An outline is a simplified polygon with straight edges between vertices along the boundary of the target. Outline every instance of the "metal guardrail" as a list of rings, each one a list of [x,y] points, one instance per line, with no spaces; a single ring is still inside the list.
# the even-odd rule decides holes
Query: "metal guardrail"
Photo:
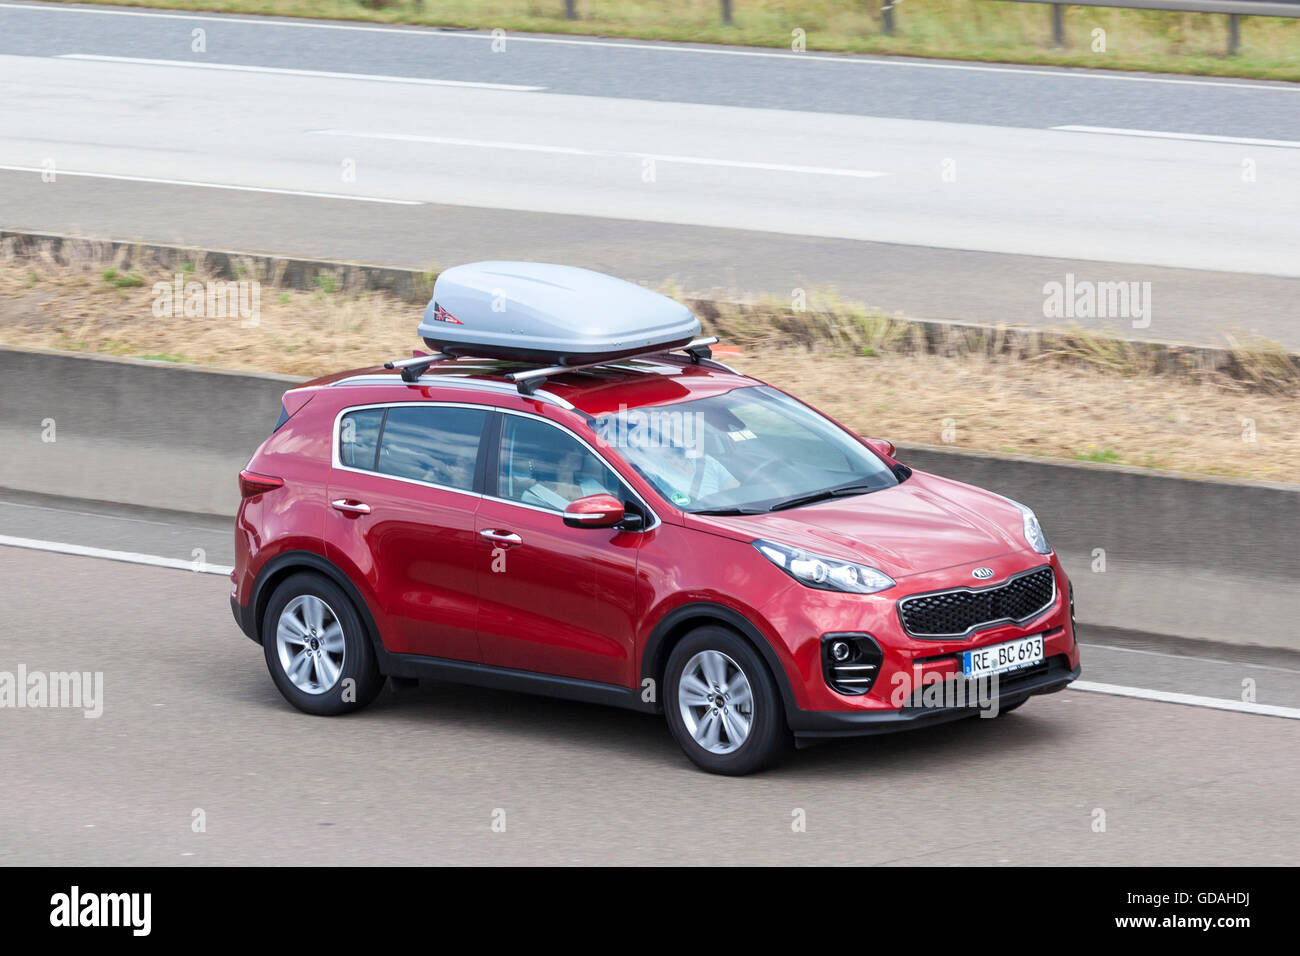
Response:
[[[1228,16],[1228,55],[1236,55],[1240,41],[1239,26],[1240,16],[1300,18],[1300,0],[1072,0],[1068,4],[1054,0],[1004,0],[1008,2],[1041,3],[1051,7],[1054,46],[1062,47],[1065,41],[1064,12],[1066,6],[1087,6],[1156,11],[1224,14]],[[896,32],[895,11],[903,0],[880,0],[881,32],[892,37]],[[722,25],[733,25],[733,0],[718,0]],[[573,21],[578,17],[577,0],[564,0],[564,17]],[[424,0],[414,0],[418,7]]]
[[[1054,46],[1064,46],[1064,7],[1069,6],[1087,6],[1162,11],[1224,14],[1228,15],[1228,56],[1238,53],[1240,39],[1239,22],[1241,16],[1300,18],[1300,0],[1072,0],[1068,4],[1044,0],[1006,0],[1006,2],[1050,3]]]
[[[1065,46],[1065,7],[1110,7],[1129,10],[1170,10],[1181,13],[1227,13],[1227,55],[1235,56],[1242,41],[1242,17],[1300,17],[1300,0],[1073,0],[1068,4],[1053,3],[1053,0],[1006,0],[1006,3],[1052,4],[1052,43],[1059,47]]]
[[[1209,13],[1224,13],[1234,15],[1287,17],[1300,17],[1300,0],[1070,0],[1069,4],[1053,3],[1057,6],[1093,6],[1148,10]],[[1052,0],[1007,0],[1007,2],[1052,2]]]
[[[1069,3],[1061,3],[1054,0],[1004,0],[1010,2],[1044,3],[1051,6],[1053,41],[1058,48],[1064,45],[1064,10],[1066,6],[1087,6],[1142,10],[1223,14],[1228,16],[1228,55],[1236,55],[1239,47],[1239,21],[1241,16],[1300,18],[1300,0],[1073,0]],[[895,10],[903,0],[881,0],[881,25],[883,34],[892,35],[896,33]],[[732,0],[720,0],[722,23],[732,24]],[[566,0],[566,15],[573,18],[573,0]]]

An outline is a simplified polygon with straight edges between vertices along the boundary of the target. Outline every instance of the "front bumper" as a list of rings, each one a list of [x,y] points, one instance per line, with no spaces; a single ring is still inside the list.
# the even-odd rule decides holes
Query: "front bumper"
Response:
[[[950,707],[907,706],[894,710],[824,711],[794,709],[787,713],[787,722],[797,738],[824,738],[882,734],[938,724],[981,714],[981,707],[973,705]],[[1048,659],[1046,667],[1026,676],[999,681],[998,698],[999,708],[1029,696],[1060,691],[1081,675],[1081,665],[1070,668],[1067,656],[1058,655]]]

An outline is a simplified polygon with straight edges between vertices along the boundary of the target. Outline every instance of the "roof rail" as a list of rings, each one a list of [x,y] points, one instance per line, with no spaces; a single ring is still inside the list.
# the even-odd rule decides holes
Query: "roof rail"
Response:
[[[547,378],[565,373],[614,364],[637,358],[668,353],[675,351],[683,351],[689,356],[693,364],[698,364],[703,359],[709,359],[713,355],[710,346],[718,342],[717,336],[707,336],[697,338],[684,345],[673,347],[658,347],[608,360],[575,365],[560,365],[548,366],[508,373],[504,377],[515,384],[519,393],[523,395],[532,395]]]

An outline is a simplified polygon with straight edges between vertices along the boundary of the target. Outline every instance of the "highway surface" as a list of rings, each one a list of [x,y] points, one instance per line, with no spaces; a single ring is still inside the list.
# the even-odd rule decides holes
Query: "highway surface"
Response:
[[[1043,287],[1056,280],[1151,282],[1150,315],[1083,315],[1078,321],[1147,337],[1212,341],[1244,328],[1300,348],[1293,308],[1300,285],[1300,88],[1290,84],[820,55],[771,51],[509,35],[498,53],[486,33],[0,3],[0,227],[140,239],[424,267],[479,257],[561,259],[657,283],[674,276],[690,290],[777,294],[828,285],[890,311],[977,321],[1046,322]]]
[[[0,494],[0,528],[9,539],[35,537],[50,547],[114,550],[118,560],[0,545],[6,612],[0,627],[0,672],[102,671],[102,715],[89,719],[78,710],[0,708],[0,757],[8,776],[0,813],[0,864],[292,864],[608,863],[705,865],[717,863],[984,864],[1293,864],[1300,849],[1296,751],[1300,727],[1300,654],[1142,642],[1138,635],[1083,634],[1084,679],[1065,692],[1033,700],[1015,714],[887,737],[836,742],[796,753],[770,773],[736,780],[701,774],[684,759],[660,719],[589,705],[427,682],[414,691],[387,692],[367,711],[337,720],[307,717],[291,709],[273,688],[258,648],[239,632],[227,608],[230,525],[223,519],[9,493]],[[193,561],[197,548],[208,565],[202,572],[141,564],[145,560]],[[1245,680],[1255,681],[1257,704],[1240,711]],[[795,811],[803,811],[807,832],[794,832]],[[1096,691],[1123,686],[1134,698]]]

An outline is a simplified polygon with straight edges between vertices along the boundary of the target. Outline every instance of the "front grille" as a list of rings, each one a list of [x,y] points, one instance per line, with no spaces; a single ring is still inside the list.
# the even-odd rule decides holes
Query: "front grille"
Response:
[[[1042,613],[1055,598],[1055,578],[1051,567],[1045,566],[1014,576],[1002,584],[980,589],[960,588],[909,597],[899,601],[899,613],[904,629],[910,636],[922,638],[963,637],[979,629],[1003,623],[1022,624]]]

